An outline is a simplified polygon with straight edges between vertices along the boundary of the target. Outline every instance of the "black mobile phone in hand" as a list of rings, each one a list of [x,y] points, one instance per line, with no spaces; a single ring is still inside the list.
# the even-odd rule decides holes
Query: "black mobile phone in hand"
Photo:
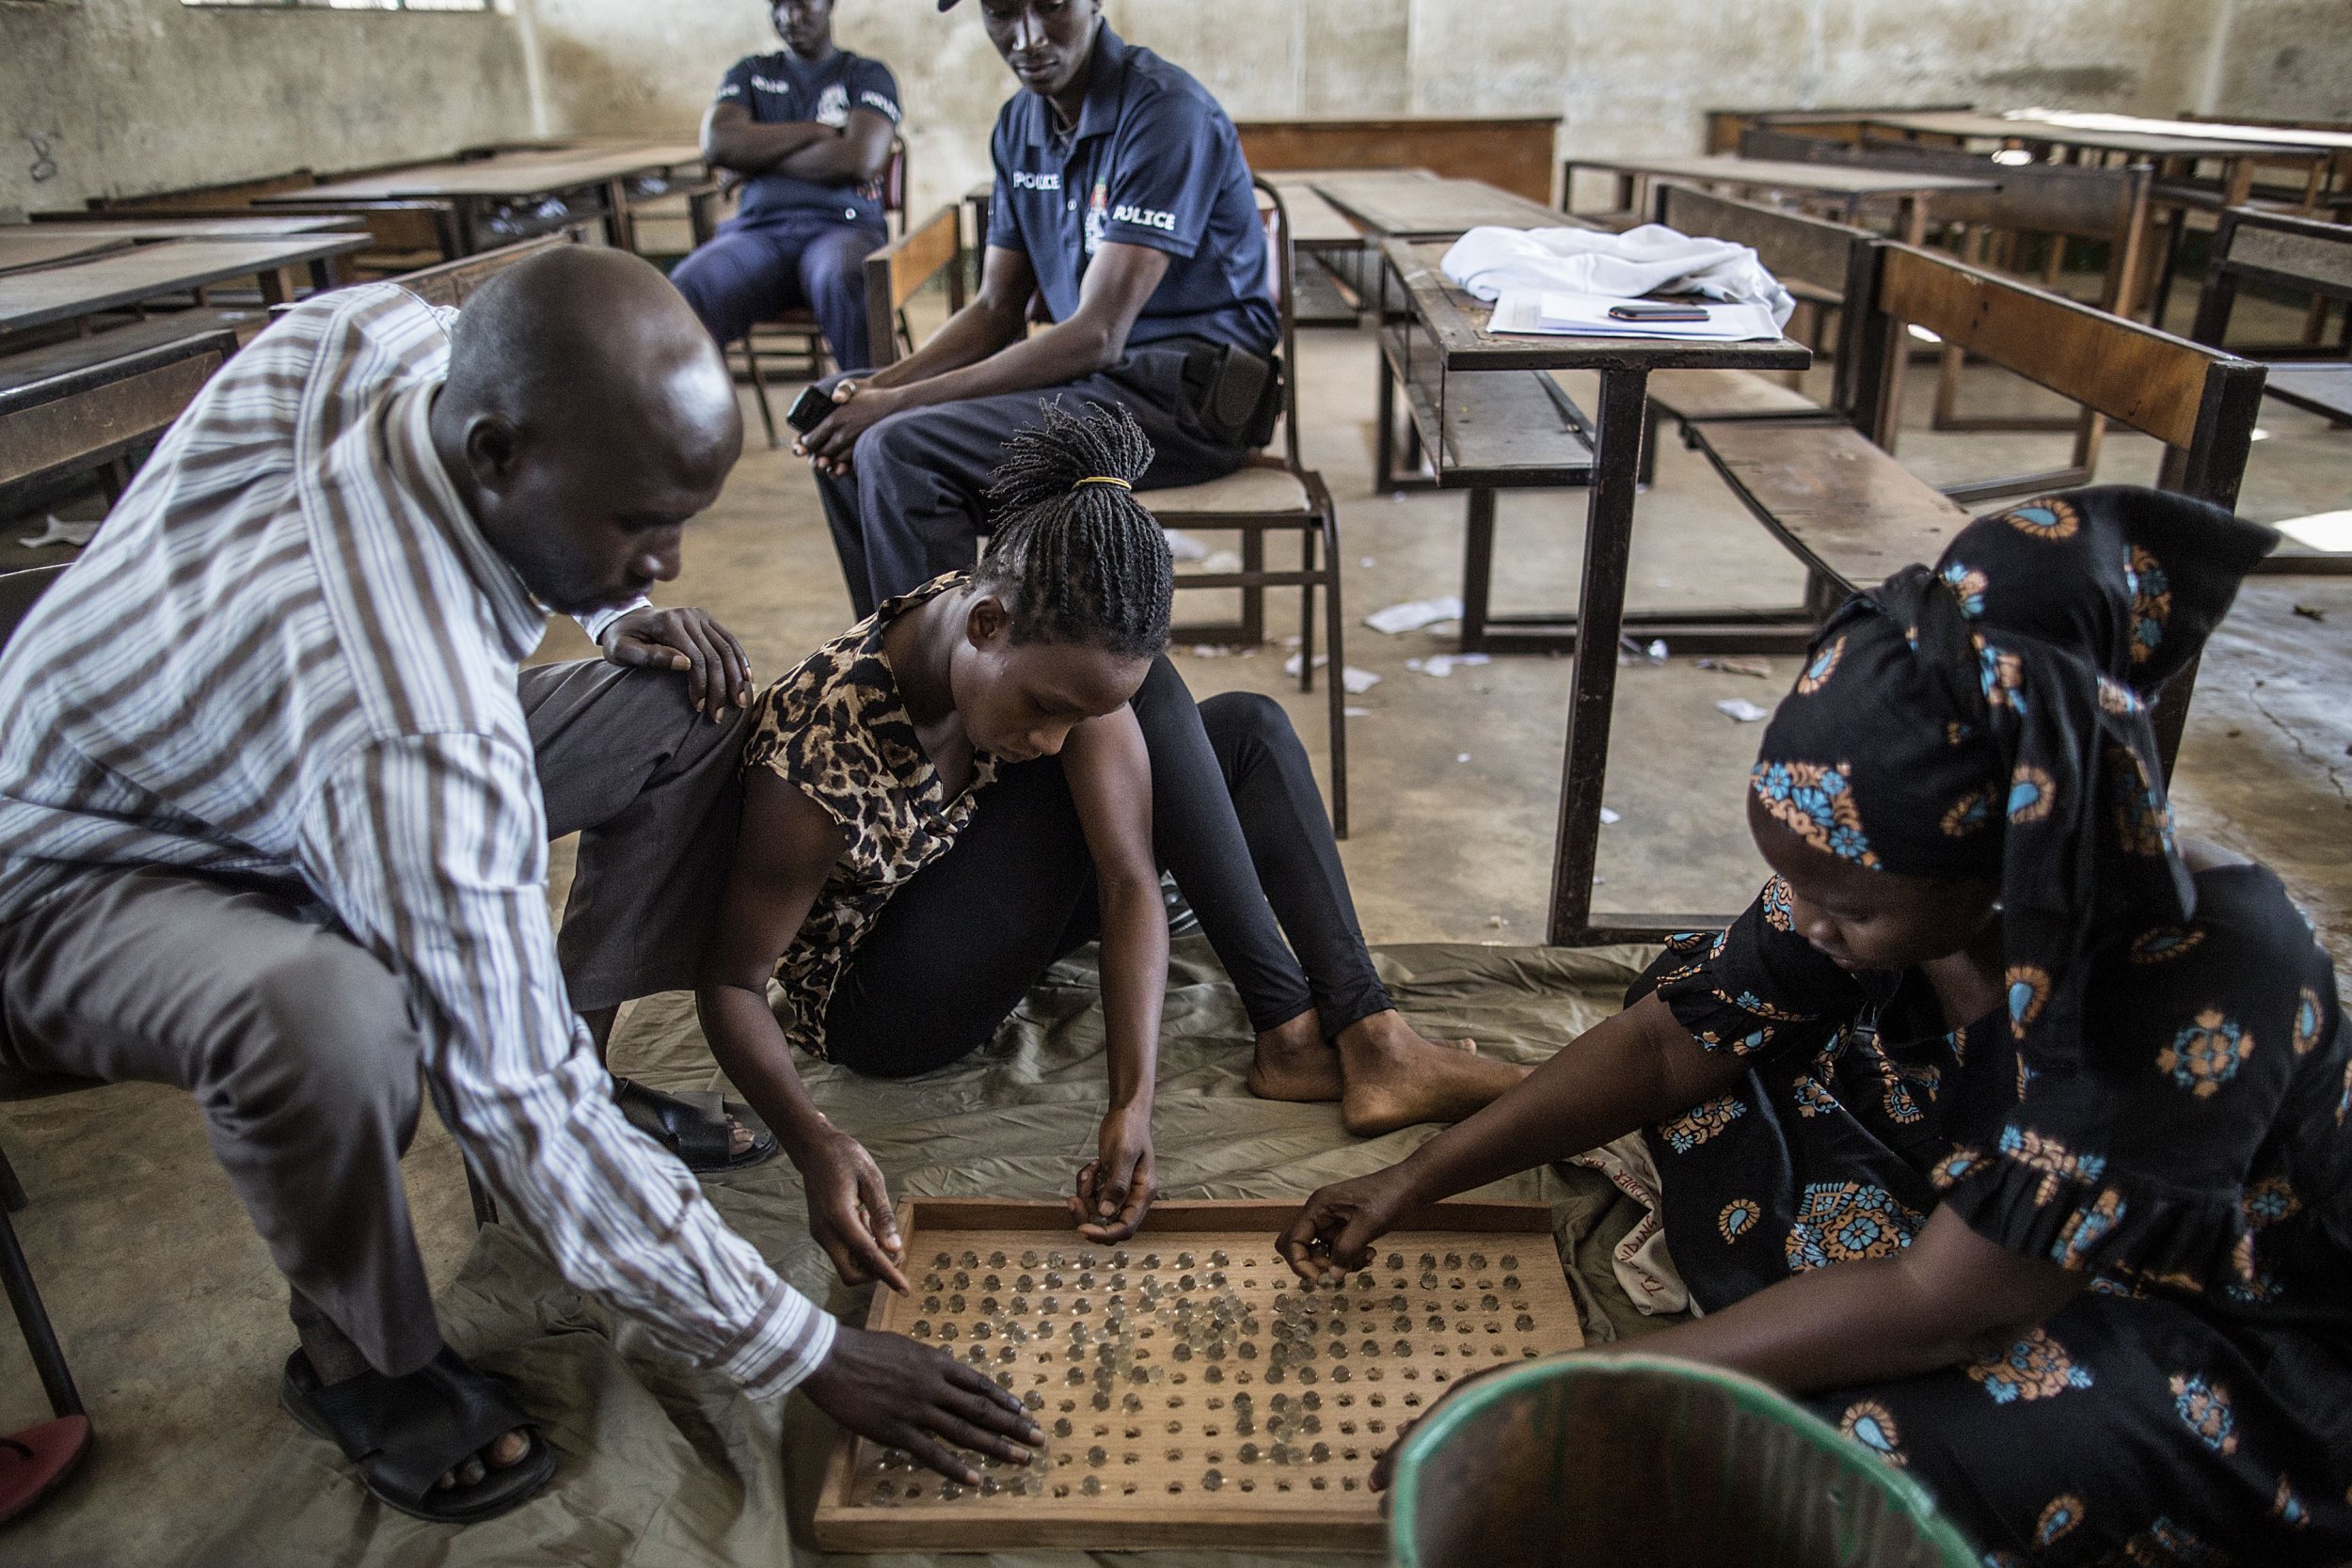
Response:
[[[1608,313],[1612,319],[1634,323],[1656,322],[1705,322],[1709,318],[1705,307],[1663,302],[1635,301],[1611,307]]]
[[[799,395],[786,415],[787,423],[803,436],[810,435],[837,405],[828,390],[812,384]]]

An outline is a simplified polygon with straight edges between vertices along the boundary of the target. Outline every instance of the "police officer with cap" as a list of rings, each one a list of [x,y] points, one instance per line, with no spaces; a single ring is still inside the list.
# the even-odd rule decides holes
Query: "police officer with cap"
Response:
[[[1194,77],[1147,49],[1122,41],[1101,18],[1102,0],[979,0],[986,32],[1025,89],[1002,108],[991,141],[995,182],[978,294],[910,357],[832,388],[836,405],[796,447],[812,458],[851,597],[861,616],[941,573],[969,565],[986,522],[985,493],[1007,435],[1034,419],[1041,397],[1059,397],[1066,405],[1120,402],[1131,410],[1156,449],[1140,490],[1197,483],[1231,473],[1269,436],[1279,403],[1279,316],[1268,290],[1268,252],[1248,171],[1231,119]],[[1033,294],[1053,325],[1028,333]]]

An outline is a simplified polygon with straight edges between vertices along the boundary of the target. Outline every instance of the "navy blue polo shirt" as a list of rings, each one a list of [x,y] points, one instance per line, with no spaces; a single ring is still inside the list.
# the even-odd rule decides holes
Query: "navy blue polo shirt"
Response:
[[[1087,262],[1103,242],[1142,245],[1168,253],[1170,264],[1130,331],[1131,344],[1184,334],[1226,341],[1269,356],[1279,345],[1279,317],[1268,292],[1267,249],[1249,174],[1231,118],[1195,78],[1146,48],[1126,44],[1104,23],[1098,28],[1088,87],[1078,123],[1067,137],[1059,133],[1048,100],[1024,89],[1002,108],[991,141],[995,178],[987,244],[1025,253],[1054,320],[1067,321],[1075,313]]]
[[[824,60],[811,65],[787,51],[743,57],[728,71],[716,96],[719,103],[742,103],[758,124],[812,121],[840,130],[854,108],[881,112],[896,126],[902,119],[894,74],[881,62],[838,49]],[[749,222],[808,212],[829,213],[841,220],[881,228],[885,224],[880,182],[847,185],[823,184],[772,172],[752,177],[744,183],[739,215]]]

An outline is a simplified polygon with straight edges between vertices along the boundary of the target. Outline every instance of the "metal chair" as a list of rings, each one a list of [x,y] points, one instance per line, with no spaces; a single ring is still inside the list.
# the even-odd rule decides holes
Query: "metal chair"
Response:
[[[1279,448],[1253,454],[1235,473],[1205,483],[1139,492],[1137,498],[1166,528],[1240,534],[1242,565],[1239,571],[1179,573],[1177,590],[1240,590],[1241,614],[1235,622],[1178,626],[1171,635],[1180,643],[1232,641],[1254,646],[1264,639],[1264,590],[1293,586],[1300,589],[1299,689],[1312,691],[1315,679],[1315,594],[1323,591],[1329,666],[1327,687],[1332,825],[1343,840],[1348,832],[1343,633],[1342,558],[1336,508],[1320,473],[1306,467],[1301,456],[1295,295],[1295,248],[1280,190],[1262,177],[1255,183],[1270,248],[1268,292],[1279,307],[1285,373]],[[1279,531],[1297,534],[1301,558],[1296,570],[1268,569],[1264,555],[1265,536]]]

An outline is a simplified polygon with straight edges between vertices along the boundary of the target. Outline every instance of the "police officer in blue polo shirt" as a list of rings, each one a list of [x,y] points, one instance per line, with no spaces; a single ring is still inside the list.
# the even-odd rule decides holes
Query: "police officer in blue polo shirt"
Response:
[[[1192,484],[1230,474],[1269,436],[1279,402],[1279,316],[1268,290],[1268,253],[1248,172],[1231,119],[1193,77],[1147,49],[1123,42],[1101,19],[1101,0],[980,0],[986,32],[1025,88],[1002,109],[991,143],[996,179],[978,295],[912,356],[833,388],[837,406],[795,448],[811,455],[852,599],[859,612],[973,561],[986,519],[984,495],[1007,436],[1034,419],[1041,397],[1059,396],[1066,405],[1119,402],[1130,407],[1157,451],[1139,489]],[[1026,333],[1033,293],[1054,325]]]
[[[881,186],[901,114],[894,74],[882,63],[838,49],[832,39],[833,0],[773,0],[770,17],[787,51],[743,57],[726,75],[703,125],[702,145],[707,162],[743,178],[739,213],[673,271],[672,278],[723,347],[743,337],[754,324],[800,304],[814,310],[835,364],[848,371],[871,363],[862,266],[865,256],[887,242]]]

